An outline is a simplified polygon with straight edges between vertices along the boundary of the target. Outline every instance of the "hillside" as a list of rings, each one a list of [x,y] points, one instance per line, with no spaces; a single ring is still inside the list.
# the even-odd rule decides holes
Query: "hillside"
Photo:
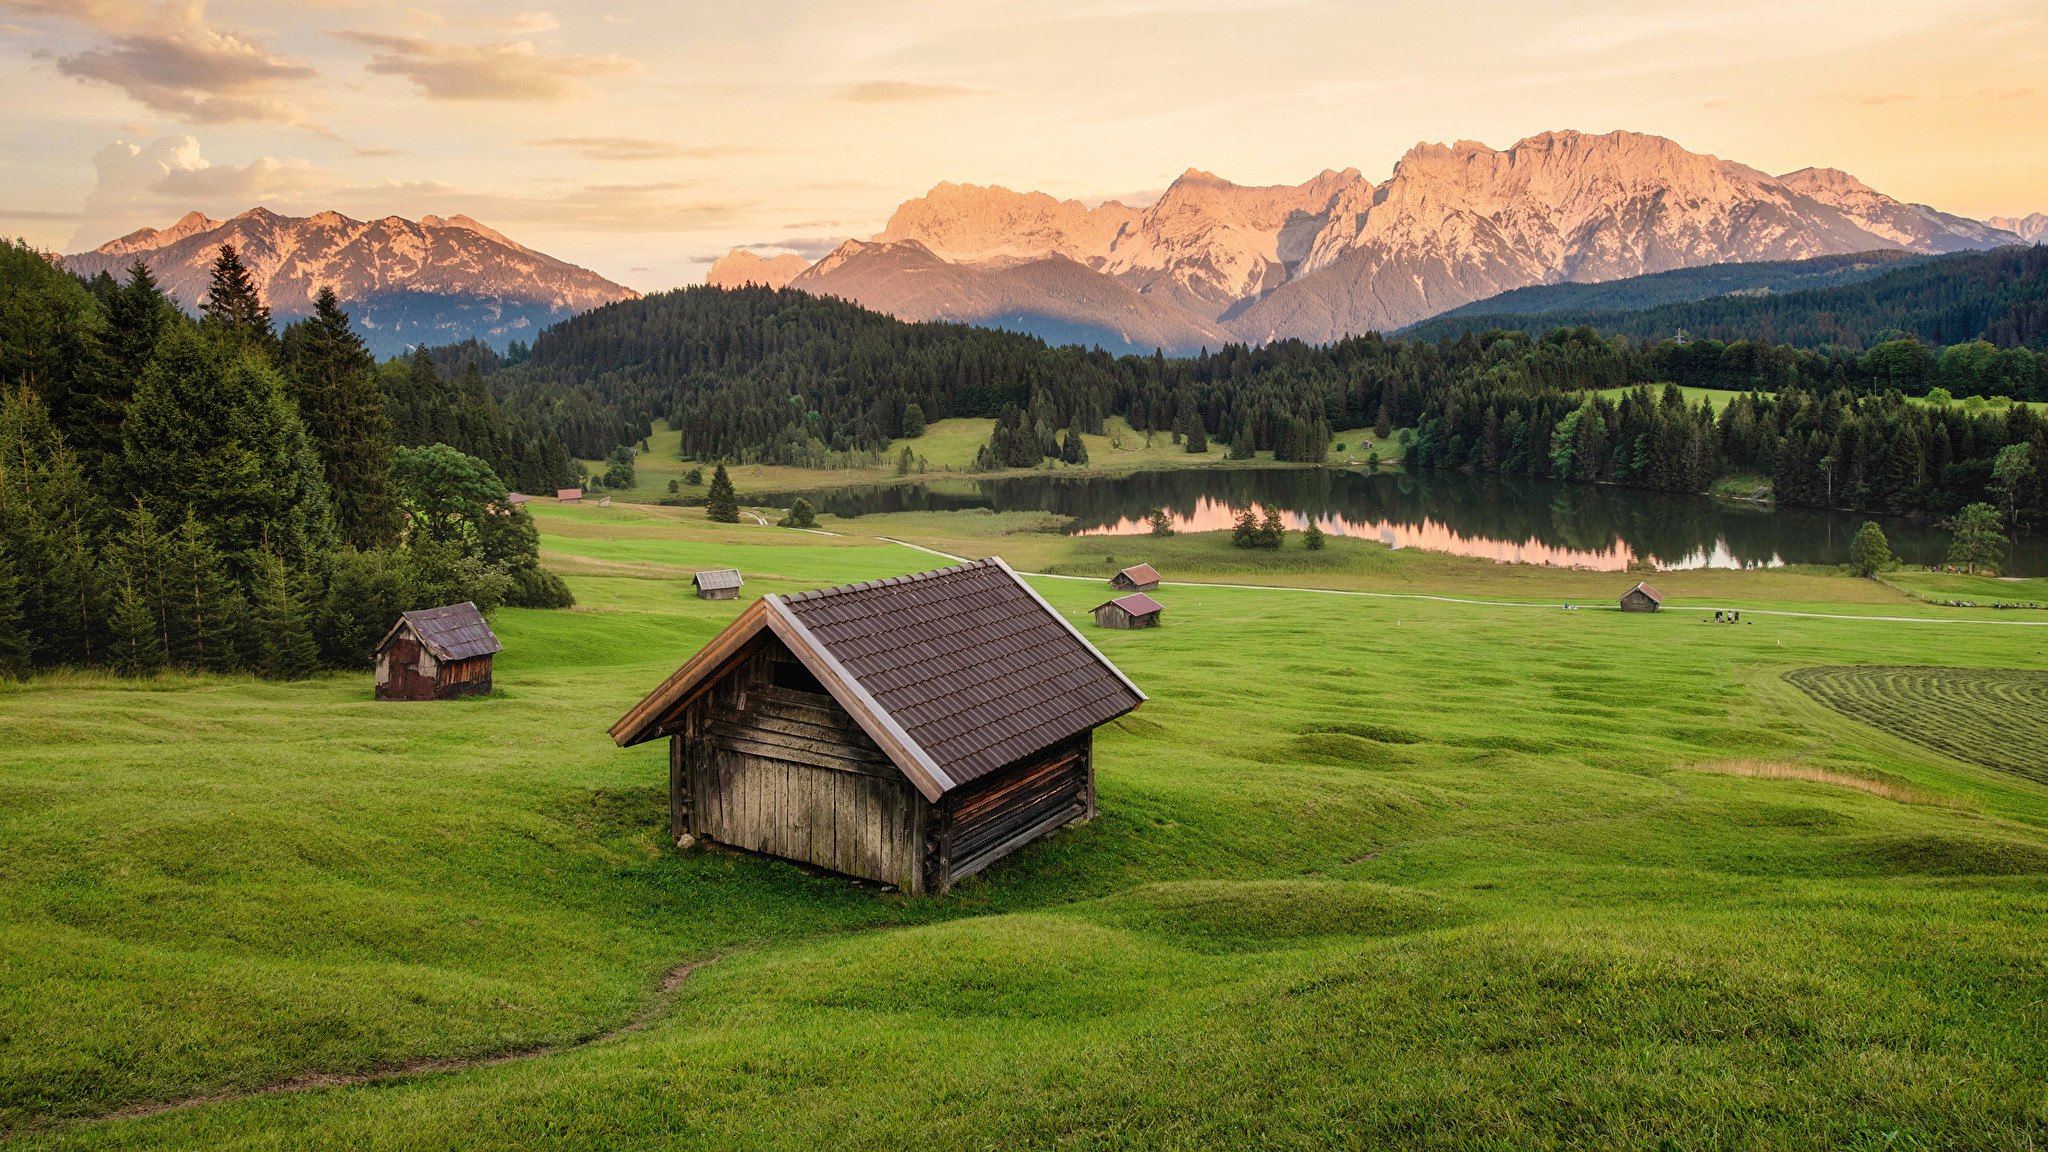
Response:
[[[1867,349],[1896,332],[1909,333],[1936,347],[1982,339],[2000,347],[2024,346],[2039,349],[2048,341],[2048,248],[2038,246],[1907,262],[1856,284],[1764,296],[1728,295],[1643,309],[1561,308],[1534,314],[1464,310],[1458,315],[1431,319],[1404,331],[1403,336],[1430,341],[1488,329],[1517,330],[1538,334],[1562,327],[1590,325],[1605,334],[1650,341],[1685,334],[1697,338],[1740,339],[1805,348],[1835,346],[1853,350]]]
[[[66,269],[89,278],[104,272],[121,280],[136,261],[147,265],[168,294],[190,312],[205,297],[213,262],[222,243],[234,245],[274,318],[281,323],[309,315],[321,287],[333,288],[373,354],[398,355],[413,345],[479,339],[502,350],[513,340],[530,341],[541,328],[599,305],[637,297],[636,293],[585,269],[531,249],[466,216],[358,221],[330,211],[303,218],[284,217],[258,207],[224,222],[191,213],[167,230],[143,229],[64,260]]]
[[[1445,312],[1423,324],[1470,315],[1537,315],[1565,311],[1629,311],[1735,293],[1759,295],[1832,287],[1867,280],[1926,258],[1901,250],[1885,250],[1801,260],[1725,263],[1592,283],[1561,283],[1516,289]]]

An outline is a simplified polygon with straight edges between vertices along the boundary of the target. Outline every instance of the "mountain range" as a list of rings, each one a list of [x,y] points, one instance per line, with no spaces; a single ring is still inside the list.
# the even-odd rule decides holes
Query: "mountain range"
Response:
[[[1499,151],[1475,142],[1416,145],[1378,185],[1353,168],[1326,170],[1301,185],[1245,186],[1190,168],[1148,207],[1060,200],[1042,193],[946,182],[897,208],[880,234],[846,243],[800,272],[789,255],[771,262],[737,249],[714,265],[714,283],[762,282],[847,298],[903,319],[969,321],[1134,352],[1291,338],[1325,342],[1370,330],[1389,331],[1513,289],[1570,282],[1596,282],[1730,262],[1783,261],[1887,249],[1932,255],[2025,242],[2048,230],[2048,216],[1984,223],[1893,199],[1834,169],[1810,168],[1775,176],[1640,133],[1549,132]]]
[[[149,267],[162,287],[190,311],[204,299],[220,244],[233,244],[275,319],[281,323],[309,314],[321,287],[332,287],[373,352],[381,356],[401,354],[411,345],[452,343],[474,337],[501,348],[514,338],[527,340],[549,324],[609,302],[638,298],[638,294],[591,271],[535,251],[466,216],[358,221],[331,211],[300,218],[284,217],[259,207],[222,222],[192,211],[168,229],[141,229],[85,253],[64,257],[64,267],[87,278],[105,270],[119,279],[138,260]]]

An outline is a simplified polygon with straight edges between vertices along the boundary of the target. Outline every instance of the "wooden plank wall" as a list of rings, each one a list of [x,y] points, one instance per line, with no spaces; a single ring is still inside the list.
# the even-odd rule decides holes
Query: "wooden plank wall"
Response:
[[[687,776],[687,799],[676,804],[671,816],[685,815],[692,833],[738,847],[809,863],[918,892],[922,890],[922,827],[928,805],[861,728],[827,695],[775,686],[774,664],[796,662],[778,643],[769,645],[725,677],[691,707],[685,722],[681,771]]]
[[[1060,826],[1094,816],[1092,731],[1069,739],[1022,763],[999,770],[945,797],[926,846],[927,885],[940,892]]]

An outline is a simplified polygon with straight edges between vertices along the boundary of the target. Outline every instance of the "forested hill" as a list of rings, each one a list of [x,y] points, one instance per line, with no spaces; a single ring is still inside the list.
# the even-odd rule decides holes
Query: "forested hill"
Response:
[[[1860,352],[1901,333],[1944,347],[1982,339],[1998,347],[2048,348],[2048,247],[2013,247],[1914,263],[1855,284],[1770,295],[1728,295],[1643,309],[1570,307],[1551,311],[1448,314],[1411,327],[1403,335],[1431,341],[1489,329],[1520,330],[1536,335],[1564,326],[1590,325],[1604,333],[1644,341],[1679,336],[1785,344],[1800,348],[1838,347]]]
[[[1567,282],[1518,288],[1456,308],[1410,326],[1411,331],[1444,320],[1473,317],[1526,316],[1632,311],[1732,294],[1761,295],[1824,289],[1868,280],[1900,268],[1940,258],[1895,249],[1794,260],[1721,263],[1595,282]]]

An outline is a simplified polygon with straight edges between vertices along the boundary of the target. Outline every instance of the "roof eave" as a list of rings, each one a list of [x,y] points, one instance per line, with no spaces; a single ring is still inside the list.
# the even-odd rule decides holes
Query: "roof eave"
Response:
[[[1149,697],[1140,689],[1112,662],[1093,645],[1076,627],[1054,608],[1027,582],[998,555],[989,559],[1004,571],[1021,588],[1054,620],[1064,627],[1075,640],[1122,684],[1137,697],[1139,703],[1149,701]]]
[[[767,625],[768,609],[758,600],[739,615],[730,625],[610,728],[609,733],[619,747],[628,747],[651,738],[658,718],[714,672]]]

